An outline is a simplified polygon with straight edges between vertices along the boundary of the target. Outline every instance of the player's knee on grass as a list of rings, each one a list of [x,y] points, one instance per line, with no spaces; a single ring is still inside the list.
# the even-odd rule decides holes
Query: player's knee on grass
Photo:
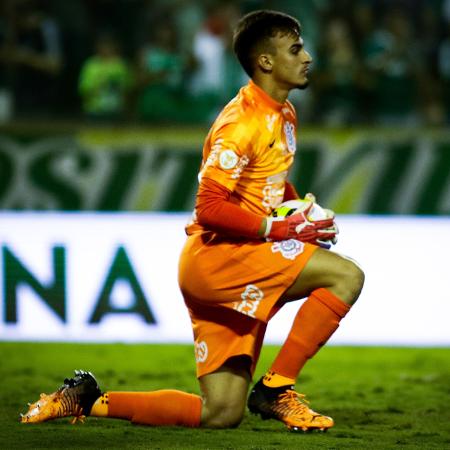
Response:
[[[216,391],[210,392],[210,395],[205,395],[201,420],[202,426],[213,428],[230,428],[237,427],[241,422],[244,415],[246,404],[246,392],[234,391],[230,389],[228,392],[222,391],[220,388]]]
[[[223,366],[213,373],[203,376],[200,380],[200,384],[204,399],[203,403],[201,423],[202,427],[219,428],[230,428],[238,426],[242,420],[245,410],[249,384],[251,379],[250,372],[251,359],[245,355],[229,358]]]
[[[238,404],[225,401],[212,403],[206,400],[204,407],[207,412],[202,418],[201,426],[211,428],[233,428],[238,426],[241,422],[243,418],[245,409],[245,400],[243,403],[239,402]]]

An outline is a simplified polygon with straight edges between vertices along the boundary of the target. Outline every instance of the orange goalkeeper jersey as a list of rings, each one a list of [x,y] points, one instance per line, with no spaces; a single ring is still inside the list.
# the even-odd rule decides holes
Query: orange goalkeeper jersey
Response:
[[[296,114],[292,105],[288,100],[283,104],[278,103],[252,81],[241,89],[236,97],[228,103],[214,123],[205,140],[202,163],[199,175],[199,184],[206,178],[216,181],[232,192],[230,201],[244,209],[262,216],[266,216],[283,201],[286,180],[296,152]],[[194,210],[193,221],[186,227],[188,235],[204,229],[196,220],[196,215]]]

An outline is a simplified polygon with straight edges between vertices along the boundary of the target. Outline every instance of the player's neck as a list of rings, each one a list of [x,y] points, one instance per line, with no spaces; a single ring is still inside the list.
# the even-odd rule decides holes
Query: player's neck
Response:
[[[254,83],[258,86],[265,92],[273,99],[279,103],[283,104],[287,99],[289,93],[288,89],[280,87],[280,86],[274,83],[272,79],[264,77],[255,76],[252,79]]]

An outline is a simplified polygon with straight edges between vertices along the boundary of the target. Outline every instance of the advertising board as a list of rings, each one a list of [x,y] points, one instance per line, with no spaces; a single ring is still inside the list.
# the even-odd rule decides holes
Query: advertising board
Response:
[[[192,332],[188,315],[177,282],[178,256],[185,239],[184,226],[190,215],[183,213],[94,213],[4,212],[0,215],[0,340],[17,340],[121,342],[192,342]],[[450,345],[450,278],[448,274],[447,253],[450,236],[450,218],[421,218],[406,216],[343,216],[338,218],[341,234],[335,250],[358,260],[366,274],[366,283],[362,295],[331,340],[335,344],[403,345]],[[282,342],[287,334],[300,302],[293,302],[284,307],[269,324],[265,341],[277,343]]]

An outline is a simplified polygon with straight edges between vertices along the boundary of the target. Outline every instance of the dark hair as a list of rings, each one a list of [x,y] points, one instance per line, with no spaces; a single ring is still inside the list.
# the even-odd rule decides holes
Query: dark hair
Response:
[[[243,68],[250,77],[253,75],[257,53],[261,48],[266,47],[265,50],[270,52],[270,38],[275,37],[278,33],[285,34],[291,34],[295,36],[299,36],[301,32],[301,27],[299,21],[293,17],[280,12],[269,10],[259,10],[249,13],[241,18],[236,27],[233,38],[233,49],[239,61]]]

